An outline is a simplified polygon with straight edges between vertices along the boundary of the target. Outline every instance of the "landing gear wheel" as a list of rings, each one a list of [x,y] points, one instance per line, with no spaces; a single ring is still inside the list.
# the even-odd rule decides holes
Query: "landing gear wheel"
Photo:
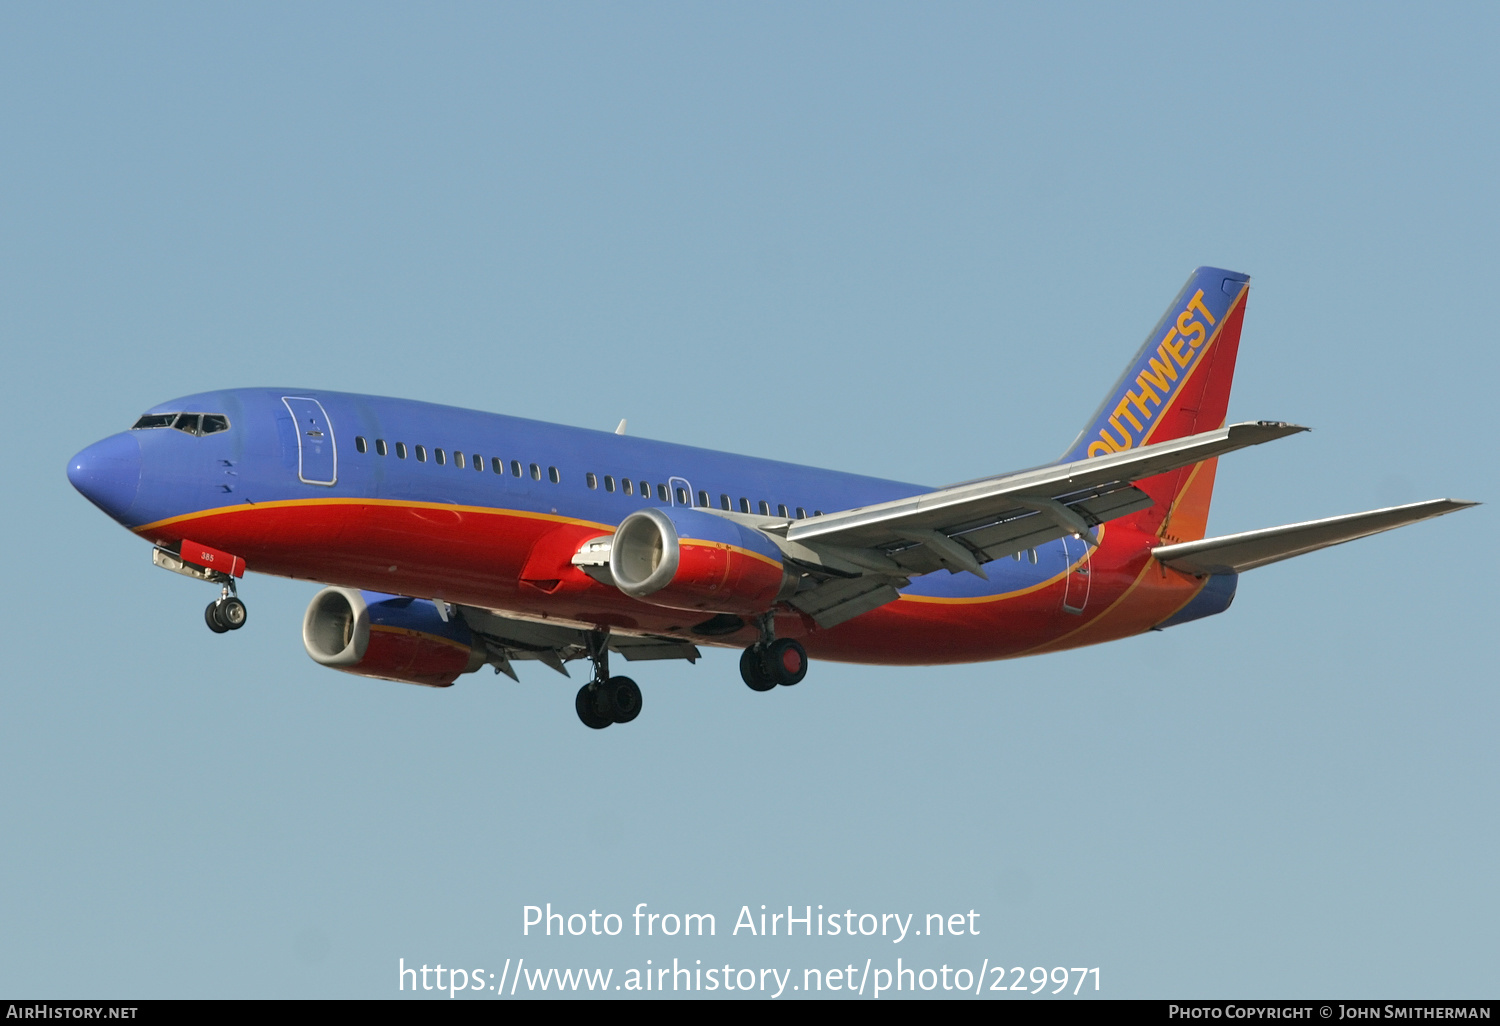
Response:
[[[784,686],[793,686],[802,681],[806,675],[808,668],[808,660],[804,649],[799,642],[791,639],[782,639],[772,643],[765,651],[763,658],[769,676],[778,684]]]
[[[637,684],[628,677],[618,676],[610,679],[600,688],[608,693],[609,703],[612,709],[613,722],[622,724],[630,722],[638,716],[642,707],[642,694]]]
[[[751,646],[743,651],[740,661],[740,670],[744,681],[753,691],[762,692],[773,690],[778,685],[768,672],[764,660],[764,650],[758,646]]]
[[[600,705],[608,705],[608,694],[605,688],[591,684],[586,684],[578,691],[575,703],[575,709],[580,720],[584,725],[592,729],[602,729],[614,722],[612,715],[606,715],[600,710]]]
[[[238,630],[246,624],[248,614],[246,605],[236,597],[232,596],[215,603],[215,616],[218,621],[229,630]]]
[[[205,610],[205,620],[209,628],[216,633],[221,633],[242,628],[247,620],[247,608],[243,602],[234,596],[223,597],[208,605]]]

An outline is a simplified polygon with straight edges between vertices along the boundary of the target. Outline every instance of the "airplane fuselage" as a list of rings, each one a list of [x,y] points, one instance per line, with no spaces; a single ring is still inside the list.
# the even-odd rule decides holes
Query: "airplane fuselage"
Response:
[[[921,486],[500,415],[397,399],[298,389],[238,389],[197,394],[162,404],[146,415],[188,412],[221,415],[228,427],[197,436],[166,426],[126,431],[89,449],[116,479],[93,499],[136,534],[168,550],[188,539],[241,556],[251,571],[490,609],[519,617],[743,647],[757,636],[750,625],[723,634],[700,629],[709,616],[633,600],[570,562],[587,540],[611,534],[626,515],[647,506],[685,506],[796,520],[927,492]],[[1233,589],[1205,589],[1205,580],[1154,563],[1149,552],[1161,539],[1132,519],[1102,525],[1094,550],[1077,538],[1063,538],[986,565],[988,581],[971,574],[929,573],[914,579],[893,602],[826,629],[792,609],[777,610],[776,634],[799,639],[813,657],[865,663],[930,664],[990,660],[1111,640],[1225,608]]]

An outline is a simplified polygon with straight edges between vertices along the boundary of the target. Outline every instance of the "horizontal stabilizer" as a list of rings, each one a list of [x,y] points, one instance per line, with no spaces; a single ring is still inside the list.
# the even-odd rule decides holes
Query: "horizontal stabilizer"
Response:
[[[1183,543],[1157,547],[1153,554],[1162,564],[1199,576],[1242,572],[1271,563],[1396,528],[1472,506],[1478,503],[1446,499],[1439,499]]]

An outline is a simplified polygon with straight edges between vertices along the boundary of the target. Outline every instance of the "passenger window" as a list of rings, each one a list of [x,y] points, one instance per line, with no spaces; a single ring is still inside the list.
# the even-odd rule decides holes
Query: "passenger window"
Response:
[[[361,436],[356,436],[355,441],[355,447],[357,452],[363,454],[367,452],[366,440]]]
[[[518,478],[522,477],[522,469],[521,464],[517,461],[514,460],[510,463],[512,475]]]
[[[622,493],[628,496],[633,494],[633,482],[627,478],[622,479]]]
[[[586,483],[588,488],[592,490],[596,490],[598,485],[597,476],[592,472],[588,472],[586,475]]]
[[[505,463],[497,457],[492,457],[491,464],[493,473],[503,476],[505,472]]]
[[[446,461],[446,455],[444,449],[440,448],[434,448],[434,460],[439,465],[445,465]]]
[[[375,443],[375,448],[378,455],[383,456],[387,456],[387,449],[385,441],[382,439],[377,439]]]
[[[683,488],[679,487],[675,489],[676,501],[679,505],[691,505],[688,491]]]
[[[795,511],[797,519],[805,519],[807,515],[805,509],[799,506]]]
[[[425,448],[422,444],[415,445],[415,453],[417,461],[421,462],[425,462],[427,457],[427,453]]]
[[[532,462],[529,466],[531,476],[533,480],[540,480],[541,478],[540,466]]]
[[[740,503],[740,511],[747,514],[751,513],[751,507],[750,500],[745,497],[741,497],[739,501]]]
[[[606,492],[613,493],[615,490],[615,481],[612,476],[606,475],[604,479],[605,487]]]
[[[221,431],[228,430],[229,424],[227,418],[221,415],[216,415],[204,414],[202,420],[202,431],[204,435]]]
[[[723,510],[728,511],[732,509],[732,504],[729,495],[721,493],[720,500],[720,505]]]
[[[650,499],[652,493],[649,482],[643,480],[639,482],[639,493],[642,498]]]
[[[656,487],[658,497],[660,501],[666,502],[670,501],[667,487],[664,484],[658,483]]]
[[[403,459],[407,458],[407,448],[404,442],[398,442],[395,443],[395,451],[398,458]]]
[[[1021,551],[1017,551],[1012,553],[1012,560],[1019,562],[1021,558]]]
[[[454,462],[456,467],[462,469],[465,467],[465,456],[463,452],[459,451],[455,451],[454,456]]]
[[[698,506],[707,508],[710,505],[709,496],[706,491],[700,490],[698,493]]]
[[[813,512],[813,517],[818,517],[823,515],[821,510],[816,510],[816,508]]]
[[[472,461],[472,465],[476,472],[483,472],[484,468],[484,458],[479,454],[473,454]]]
[[[770,508],[769,503],[765,500],[760,500],[758,504],[759,512],[763,515],[770,516]]]
[[[778,510],[778,515],[784,518],[790,518],[790,514],[788,508],[785,504],[779,504],[777,508]]]
[[[192,414],[185,413],[179,414],[173,425],[175,429],[182,431],[191,435],[197,436],[201,433],[199,429],[199,414]]]
[[[549,479],[552,483],[556,484],[560,483],[561,477],[559,470],[554,466],[548,466],[548,473]]]
[[[1034,565],[1038,563],[1038,555],[1035,548],[1028,549],[1028,559],[1030,563]]]

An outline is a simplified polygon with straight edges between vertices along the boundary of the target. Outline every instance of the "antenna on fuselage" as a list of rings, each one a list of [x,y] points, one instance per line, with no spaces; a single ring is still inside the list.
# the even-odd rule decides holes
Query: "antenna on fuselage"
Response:
[[[626,418],[622,418],[614,432],[617,435],[624,435],[626,432],[627,422]]]

